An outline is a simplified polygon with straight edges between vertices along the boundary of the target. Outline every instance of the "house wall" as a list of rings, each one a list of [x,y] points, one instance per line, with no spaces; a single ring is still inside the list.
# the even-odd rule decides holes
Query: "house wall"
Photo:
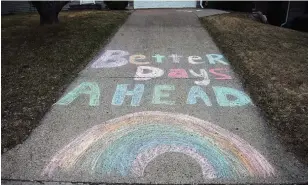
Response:
[[[255,2],[255,7],[257,11],[261,11],[267,16],[269,23],[275,25],[279,26],[283,23],[285,22],[288,6],[289,1],[270,1],[272,2],[264,1],[257,1],[259,2]],[[290,1],[290,6],[288,18],[288,23],[293,21],[296,18],[304,15],[308,15],[308,3],[303,1]]]
[[[249,12],[251,12],[254,6],[254,3],[251,1],[208,1],[208,8],[224,10],[229,11]]]
[[[1,1],[1,14],[7,14],[21,12],[35,12],[36,10],[35,8],[31,6],[31,4],[27,1]]]
[[[307,15],[308,15],[308,11],[307,2],[301,1],[302,2],[298,1],[291,1],[290,4],[289,14],[288,19],[288,23],[290,20],[290,22],[294,20],[296,18],[300,16],[302,16],[306,14]]]
[[[31,5],[28,1],[1,1],[1,12],[2,16],[4,14],[18,13],[25,12],[36,12],[36,8]],[[69,10],[70,5],[75,4],[80,4],[80,2],[78,1],[73,1],[67,4],[63,7],[62,11]],[[101,4],[104,8],[104,2],[102,1],[95,1],[96,4]]]

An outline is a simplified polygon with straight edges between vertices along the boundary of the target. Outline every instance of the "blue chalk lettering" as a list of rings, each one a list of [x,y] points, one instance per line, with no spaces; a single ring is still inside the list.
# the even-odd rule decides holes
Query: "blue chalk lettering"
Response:
[[[210,64],[213,64],[220,63],[224,65],[229,65],[227,61],[224,57],[223,55],[219,54],[207,54],[206,56],[208,59]]]
[[[132,91],[128,91],[127,88],[129,84],[118,84],[112,100],[112,105],[122,105],[126,96],[132,96],[131,102],[131,106],[139,106],[144,90],[144,84],[136,84],[133,90]]]
[[[208,106],[212,106],[211,102],[207,94],[203,90],[200,86],[192,86],[188,94],[187,100],[187,104],[196,104],[197,102],[197,98],[201,98],[206,105]]]
[[[224,107],[228,106],[231,107],[238,106],[242,106],[250,103],[252,104],[251,100],[249,96],[243,92],[239,90],[227,87],[214,86],[212,87],[216,96],[217,101],[220,106],[224,106]],[[228,96],[232,96],[236,98],[237,99],[231,100],[230,99],[229,101]]]

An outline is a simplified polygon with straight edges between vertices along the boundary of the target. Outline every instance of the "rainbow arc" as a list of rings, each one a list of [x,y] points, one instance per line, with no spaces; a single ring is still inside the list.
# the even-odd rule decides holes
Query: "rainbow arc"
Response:
[[[138,177],[142,177],[148,164],[160,155],[170,152],[175,152],[184,154],[194,159],[200,165],[204,179],[225,178],[241,178],[246,176],[267,178],[275,174],[274,169],[268,161],[255,149],[248,143],[236,135],[218,126],[206,121],[187,115],[154,111],[146,111],[125,115],[95,126],[91,128],[67,145],[54,156],[44,170],[43,174],[51,177],[56,173],[60,173],[63,171],[73,171],[77,168],[96,175],[105,176],[114,175]]]

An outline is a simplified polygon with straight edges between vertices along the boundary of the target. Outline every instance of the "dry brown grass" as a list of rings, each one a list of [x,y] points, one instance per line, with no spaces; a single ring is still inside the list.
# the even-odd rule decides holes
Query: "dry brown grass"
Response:
[[[202,18],[201,20],[205,28],[208,30],[223,52],[227,57],[237,73],[241,76],[245,86],[250,93],[254,101],[263,111],[268,119],[270,125],[277,129],[285,146],[299,157],[300,160],[308,164],[308,34],[292,30],[282,28],[260,23],[249,19],[246,14],[232,13]]]
[[[111,11],[83,11],[79,12],[62,12],[60,15],[60,24],[54,25],[39,26],[39,18],[38,14],[24,14],[18,15],[2,16],[2,57],[1,55],[2,62],[2,122],[1,126],[2,132],[2,151],[12,147],[21,142],[25,139],[32,129],[36,127],[45,113],[56,100],[65,87],[90,60],[101,47],[106,43],[108,39],[125,20],[128,16],[129,12]]]

